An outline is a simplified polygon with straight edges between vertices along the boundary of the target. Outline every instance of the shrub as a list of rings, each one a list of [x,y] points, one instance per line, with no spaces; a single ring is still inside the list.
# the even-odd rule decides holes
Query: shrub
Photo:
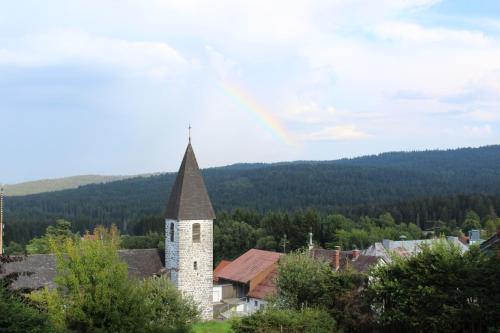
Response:
[[[325,310],[309,308],[302,310],[280,310],[269,308],[268,309],[257,312],[247,317],[233,321],[232,326],[235,333],[313,333],[330,333],[335,331],[336,326],[335,322]]]

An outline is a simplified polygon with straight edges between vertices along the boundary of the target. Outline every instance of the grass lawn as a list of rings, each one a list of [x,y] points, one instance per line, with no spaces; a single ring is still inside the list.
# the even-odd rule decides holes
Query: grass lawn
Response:
[[[198,323],[200,324],[195,324],[192,329],[192,333],[232,333],[231,326],[229,322],[215,321],[208,321],[210,322]]]

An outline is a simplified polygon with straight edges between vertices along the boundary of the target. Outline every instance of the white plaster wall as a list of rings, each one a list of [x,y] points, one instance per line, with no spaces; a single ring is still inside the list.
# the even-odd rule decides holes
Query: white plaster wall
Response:
[[[220,285],[214,285],[213,288],[213,302],[218,302],[222,301],[222,286]]]
[[[198,304],[203,319],[209,320],[213,319],[213,220],[198,220],[176,221],[167,219],[165,224],[166,234],[165,232],[166,266],[167,270],[171,272],[172,281],[184,296],[192,298]],[[195,222],[200,224],[200,243],[192,243],[192,226]],[[170,242],[170,223],[173,222],[175,227],[174,243]],[[194,269],[194,262],[197,261],[197,270]]]
[[[267,303],[268,302],[263,300],[255,298],[249,298],[249,302],[246,303],[246,312],[250,314],[255,312],[260,309],[261,309],[261,305],[263,307],[265,307]],[[257,301],[257,305],[256,303]]]

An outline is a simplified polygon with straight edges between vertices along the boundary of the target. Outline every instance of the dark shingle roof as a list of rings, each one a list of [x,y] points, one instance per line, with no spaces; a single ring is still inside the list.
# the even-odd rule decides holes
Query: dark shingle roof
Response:
[[[215,219],[215,214],[205,186],[204,181],[198,166],[194,152],[190,142],[188,145],[168,201],[165,214],[166,218],[178,220],[211,220]]]
[[[488,251],[493,248],[496,246],[494,245],[500,244],[500,230],[498,230],[497,233],[479,245],[482,252]]]
[[[20,276],[10,285],[14,289],[27,289],[34,290],[42,288],[46,286],[50,288],[55,288],[54,279],[56,275],[56,259],[54,255],[50,254],[42,254],[38,255],[29,255],[22,258],[23,260],[11,262],[3,265],[4,270],[0,275],[0,277],[8,275],[12,273],[20,273]],[[120,250],[119,255],[122,260],[127,263],[129,276],[140,279],[150,277],[159,273],[163,268],[163,264],[158,249],[135,249],[133,250]]]
[[[362,254],[358,256],[358,258],[348,264],[349,265],[355,270],[359,272],[364,273],[368,272],[370,268],[377,264],[380,260],[384,260],[380,257],[363,255]]]

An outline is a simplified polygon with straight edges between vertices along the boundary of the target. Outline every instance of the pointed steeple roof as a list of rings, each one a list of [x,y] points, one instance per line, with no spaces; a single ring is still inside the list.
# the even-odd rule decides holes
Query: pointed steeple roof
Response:
[[[178,220],[211,220],[215,219],[215,214],[200,170],[197,163],[195,155],[190,142],[189,142],[168,201],[166,209],[166,218]]]

